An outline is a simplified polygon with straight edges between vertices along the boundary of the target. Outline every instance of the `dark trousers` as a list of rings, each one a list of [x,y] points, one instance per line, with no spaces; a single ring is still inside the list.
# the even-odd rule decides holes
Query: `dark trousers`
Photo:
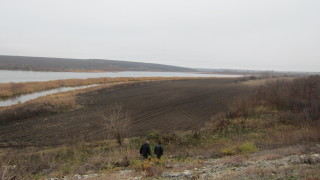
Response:
[[[142,155],[146,160],[148,158],[148,154],[144,154]]]

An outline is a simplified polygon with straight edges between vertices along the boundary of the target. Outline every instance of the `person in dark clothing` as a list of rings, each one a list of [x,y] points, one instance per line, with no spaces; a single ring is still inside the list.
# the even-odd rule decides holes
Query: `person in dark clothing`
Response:
[[[149,141],[147,141],[141,146],[140,151],[140,153],[146,160],[150,154],[151,156],[150,144],[149,146]]]
[[[155,146],[154,150],[154,154],[158,156],[157,157],[159,160],[163,154],[163,149],[161,145],[161,142],[160,142]]]

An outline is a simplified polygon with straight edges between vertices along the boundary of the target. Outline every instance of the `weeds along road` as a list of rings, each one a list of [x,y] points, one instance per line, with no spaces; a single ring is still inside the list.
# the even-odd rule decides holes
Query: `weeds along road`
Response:
[[[223,78],[217,78],[215,79],[204,79],[182,80],[155,82],[141,82],[132,84],[128,84],[105,88],[80,94],[77,97],[77,103],[82,107],[73,111],[49,115],[42,115],[5,123],[0,126],[0,143],[1,147],[44,145],[55,145],[84,140],[100,140],[106,138],[106,134],[104,123],[100,116],[101,112],[110,108],[116,103],[120,103],[129,114],[132,120],[130,128],[130,135],[135,136],[144,135],[155,129],[165,132],[171,132],[177,130],[188,130],[200,128],[213,114],[226,110],[229,103],[242,94],[247,92],[248,88],[242,85],[235,83],[235,79]]]

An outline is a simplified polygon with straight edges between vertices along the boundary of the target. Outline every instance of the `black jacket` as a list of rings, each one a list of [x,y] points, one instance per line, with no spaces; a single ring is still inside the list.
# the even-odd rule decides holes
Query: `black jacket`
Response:
[[[151,152],[150,147],[148,143],[146,143],[142,145],[140,149],[140,154],[146,156],[147,155],[151,155]]]
[[[161,156],[163,153],[163,149],[161,145],[159,144],[155,146],[154,150],[154,154],[159,155]]]

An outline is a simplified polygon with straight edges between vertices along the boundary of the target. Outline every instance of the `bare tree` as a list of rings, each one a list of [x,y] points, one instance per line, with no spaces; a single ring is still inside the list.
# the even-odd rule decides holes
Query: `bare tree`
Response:
[[[115,103],[112,107],[112,108],[108,110],[103,112],[102,119],[105,120],[105,125],[106,123],[107,130],[116,140],[119,145],[122,145],[123,143],[124,138],[128,135],[128,133],[130,122],[131,120],[127,112],[124,111],[122,105]]]

